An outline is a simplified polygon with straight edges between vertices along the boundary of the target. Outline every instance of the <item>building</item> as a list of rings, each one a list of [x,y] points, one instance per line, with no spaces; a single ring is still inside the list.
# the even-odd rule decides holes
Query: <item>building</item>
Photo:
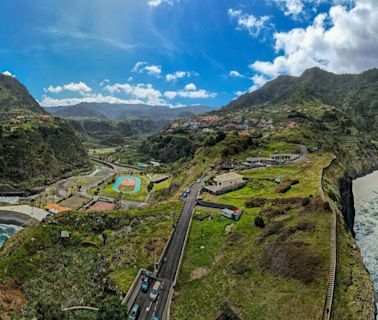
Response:
[[[246,185],[247,181],[242,178],[244,177],[234,172],[228,172],[230,173],[226,173],[219,175],[213,179],[214,183],[213,185],[209,185],[204,187],[205,190],[213,194],[217,195],[233,191],[243,187]]]
[[[251,158],[247,158],[245,162],[243,164],[247,165],[248,166],[259,165],[264,163],[267,159],[268,158],[260,157],[249,157]]]
[[[292,161],[297,159],[301,156],[298,154],[273,154],[271,157],[272,160],[288,161]]]
[[[225,173],[218,176],[214,178],[214,182],[215,182],[217,187],[222,188],[227,188],[235,186],[243,182],[243,177],[240,175],[234,172],[228,172],[230,173]]]
[[[69,239],[70,235],[71,234],[67,231],[63,231],[65,230],[61,231],[61,238],[64,239]]]
[[[243,212],[241,209],[232,210],[227,208],[221,210],[221,214],[225,217],[229,219],[235,220],[236,221],[240,220],[240,218]]]
[[[51,203],[44,207],[49,213],[54,214],[66,212],[72,211],[72,208],[60,206],[59,204]]]

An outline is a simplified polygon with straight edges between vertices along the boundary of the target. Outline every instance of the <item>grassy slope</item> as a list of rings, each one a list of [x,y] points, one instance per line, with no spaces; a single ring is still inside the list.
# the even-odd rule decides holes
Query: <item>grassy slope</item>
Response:
[[[70,306],[79,304],[90,305],[96,305],[108,291],[112,291],[125,293],[133,281],[140,267],[148,268],[154,263],[155,257],[159,257],[172,230],[172,217],[177,217],[181,204],[176,202],[140,210],[135,210],[127,212],[99,213],[81,213],[63,214],[52,219],[53,223],[45,223],[19,232],[17,236],[12,238],[1,250],[0,271],[0,282],[5,284],[16,283],[18,288],[22,289],[29,301],[27,308],[27,318],[31,318],[33,306],[37,301],[42,300],[46,303],[58,303],[64,306]],[[60,238],[60,230],[68,230],[71,235],[69,241],[63,243]],[[98,237],[101,234],[106,235],[106,244],[102,245]]]
[[[263,183],[258,187],[247,186],[243,189],[212,199],[244,207],[245,212],[240,221],[235,223],[233,231],[227,235],[224,228],[232,222],[220,217],[218,213],[208,212],[215,216],[215,220],[194,221],[191,231],[182,271],[178,283],[178,299],[174,302],[172,311],[174,319],[213,319],[220,314],[222,305],[228,304],[244,319],[310,319],[319,317],[322,311],[327,280],[330,214],[309,212],[304,214],[298,212],[300,208],[292,208],[286,215],[275,218],[270,222],[281,220],[285,226],[296,226],[301,221],[315,225],[315,232],[296,232],[288,240],[302,240],[308,244],[307,250],[313,255],[321,257],[321,263],[318,267],[318,273],[312,282],[304,284],[301,280],[283,277],[273,271],[262,271],[260,260],[268,243],[273,243],[276,235],[269,237],[261,243],[256,242],[263,231],[253,225],[254,217],[259,214],[260,208],[247,209],[242,205],[247,197],[264,195],[268,198],[278,198],[274,191],[275,184]],[[284,167],[271,168],[265,171],[258,170],[248,173],[248,176],[258,179],[273,178],[281,174],[289,174],[293,178],[298,178],[301,182],[283,196],[285,198],[315,196],[319,193],[319,178],[321,168],[327,166],[330,156],[313,156],[306,163]],[[209,273],[198,279],[191,279],[199,268],[209,269]],[[247,271],[240,274],[234,270],[243,265],[247,266]]]

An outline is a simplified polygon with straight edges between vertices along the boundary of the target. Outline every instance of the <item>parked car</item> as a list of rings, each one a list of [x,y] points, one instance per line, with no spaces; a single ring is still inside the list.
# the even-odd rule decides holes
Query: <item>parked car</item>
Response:
[[[159,317],[154,313],[152,316],[151,320],[159,320]]]
[[[161,288],[161,283],[160,281],[156,281],[154,285],[150,294],[150,298],[152,301],[156,301],[160,292]]]
[[[128,320],[137,320],[139,316],[140,312],[140,309],[138,304],[134,304],[132,307],[131,311],[130,312]]]

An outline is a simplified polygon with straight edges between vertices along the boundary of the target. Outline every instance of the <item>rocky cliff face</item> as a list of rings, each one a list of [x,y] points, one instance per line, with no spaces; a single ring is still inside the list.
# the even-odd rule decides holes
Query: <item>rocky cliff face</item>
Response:
[[[326,193],[335,203],[338,209],[337,251],[337,271],[334,302],[332,315],[334,319],[364,319],[374,320],[376,316],[375,299],[375,294],[372,282],[369,274],[363,262],[360,250],[355,242],[353,229],[355,216],[354,201],[352,186],[353,179],[369,173],[375,169],[377,165],[377,161],[375,157],[366,156],[360,159],[355,159],[351,162],[346,159],[340,159],[327,169],[325,176]]]

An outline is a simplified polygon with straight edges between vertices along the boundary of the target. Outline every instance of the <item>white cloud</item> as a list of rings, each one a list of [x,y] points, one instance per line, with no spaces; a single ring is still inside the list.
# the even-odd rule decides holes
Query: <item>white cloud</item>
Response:
[[[157,7],[163,4],[166,4],[173,5],[174,1],[172,0],[148,0],[148,5],[151,7]]]
[[[64,91],[77,92],[78,92],[84,95],[86,93],[92,92],[92,90],[88,85],[83,82],[80,82],[76,83],[72,82],[61,86],[54,86],[50,85],[47,89],[45,87],[44,92],[57,93],[55,94],[60,93]]]
[[[234,93],[236,94],[235,95],[238,97],[239,97],[247,92],[243,91],[238,91]]]
[[[148,74],[156,76],[160,76],[162,72],[162,70],[161,66],[153,65],[148,65],[150,66],[145,66],[142,70],[146,71]]]
[[[238,78],[245,78],[245,76],[239,72],[235,70],[233,70],[229,72],[229,76],[231,77]]]
[[[132,72],[138,72],[146,65],[148,65],[148,63],[144,61],[141,61],[137,62],[134,66],[132,70]]]
[[[284,13],[287,16],[291,16],[295,20],[301,17],[308,17],[310,12],[315,13],[318,11],[318,7],[323,4],[328,3],[335,5],[345,5],[350,6],[354,4],[356,0],[272,0]]]
[[[48,96],[44,96],[42,100],[38,102],[44,107],[63,106],[74,105],[85,102],[88,103],[110,103],[114,104],[118,103],[131,104],[140,104],[144,102],[137,99],[123,99],[117,98],[113,96],[105,96],[101,94],[94,95],[78,98],[66,98],[60,99],[52,98]]]
[[[103,86],[110,82],[110,80],[108,79],[104,79],[100,84],[100,86]]]
[[[189,91],[193,91],[197,90],[197,88],[195,84],[193,83],[189,83],[191,84],[187,84],[184,88],[184,90]]]
[[[127,83],[118,83],[106,86],[104,89],[106,91],[113,95],[113,94],[118,93],[123,93],[132,97],[133,98],[138,99],[142,101],[147,104],[154,105],[163,105],[166,103],[162,99],[162,95],[160,91],[156,89],[150,84],[143,84],[131,85]]]
[[[285,15],[289,16],[293,16],[296,17],[302,13],[304,13],[305,3],[304,5],[304,0],[274,0],[275,3],[283,10]]]
[[[318,15],[310,26],[303,28],[298,28],[285,32],[275,33],[275,49],[278,55],[273,61],[256,61],[250,66],[257,74],[253,85],[258,85],[262,83],[262,79],[271,79],[281,74],[300,75],[306,68],[317,66],[329,71],[337,73],[356,73],[374,67],[378,67],[378,0],[356,0],[355,5],[350,8],[339,5],[332,6],[328,13]]]
[[[228,14],[232,19],[236,19],[238,25],[237,29],[240,30],[247,30],[252,37],[256,37],[260,34],[262,30],[268,27],[268,22],[271,18],[268,16],[257,17],[251,14],[244,13],[240,10],[229,9]]]
[[[184,71],[176,71],[176,72],[169,74],[168,73],[165,77],[167,82],[175,81],[182,78],[188,78],[195,74],[194,72]]]
[[[132,70],[132,72],[136,72],[141,73],[145,72],[151,75],[158,77],[160,77],[160,76],[162,72],[162,67],[157,65],[149,65],[147,62],[143,61],[138,61],[134,66]]]
[[[177,97],[178,93],[175,91],[166,91],[164,94],[164,96],[170,100],[175,99]]]
[[[16,76],[9,71],[5,71],[1,73],[3,74],[1,75],[3,75],[15,78]]]
[[[177,97],[192,99],[203,99],[214,98],[218,94],[209,92],[203,89],[197,89],[196,85],[193,83],[189,83],[191,84],[186,85],[183,90],[175,91],[167,91],[164,93],[164,97],[168,98],[170,100],[174,99]]]

